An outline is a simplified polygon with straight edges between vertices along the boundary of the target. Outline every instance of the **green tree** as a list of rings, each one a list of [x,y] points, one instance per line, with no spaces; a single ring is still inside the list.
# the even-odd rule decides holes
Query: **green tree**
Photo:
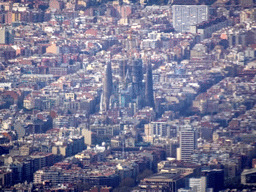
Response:
[[[78,192],[82,192],[90,189],[91,187],[89,183],[84,183],[81,181],[77,181],[79,182],[75,184],[75,191]]]
[[[153,172],[151,170],[147,169],[145,170],[140,174],[137,176],[137,180],[139,181],[142,180],[147,177],[153,174]]]
[[[130,187],[120,187],[116,188],[112,191],[115,192],[128,192],[132,190],[132,188]]]
[[[113,190],[113,192],[128,192],[132,190],[132,189],[135,185],[135,180],[132,178],[126,178],[122,180],[118,187]]]
[[[135,183],[134,179],[132,178],[128,178],[130,177],[126,178],[123,180],[121,182],[119,186],[120,187],[134,187]]]

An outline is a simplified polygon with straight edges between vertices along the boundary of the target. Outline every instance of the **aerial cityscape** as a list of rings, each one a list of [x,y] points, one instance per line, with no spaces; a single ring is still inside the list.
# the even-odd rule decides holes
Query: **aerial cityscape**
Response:
[[[14,0],[0,0],[0,192],[171,192],[245,192],[256,191],[256,0]]]

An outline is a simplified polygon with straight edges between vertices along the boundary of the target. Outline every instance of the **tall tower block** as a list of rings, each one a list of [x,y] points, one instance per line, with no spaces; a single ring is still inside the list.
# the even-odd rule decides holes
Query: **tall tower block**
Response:
[[[102,100],[103,107],[102,105],[103,109],[101,110],[106,111],[109,109],[109,103],[110,97],[112,93],[112,73],[111,62],[108,62],[105,70],[105,75],[103,85],[103,102]]]
[[[180,132],[180,150],[181,160],[185,161],[189,161],[191,160],[191,156],[193,152],[197,147],[197,132],[193,130],[185,130]]]
[[[207,21],[209,18],[209,7],[206,5],[174,5],[172,6],[173,20],[173,26],[176,31],[181,32],[188,32],[190,31],[190,27],[191,25],[195,25],[204,21]]]
[[[153,85],[152,68],[151,63],[148,63],[146,74],[145,85],[145,105],[148,106],[155,108],[153,107],[155,107],[154,102],[153,89]]]

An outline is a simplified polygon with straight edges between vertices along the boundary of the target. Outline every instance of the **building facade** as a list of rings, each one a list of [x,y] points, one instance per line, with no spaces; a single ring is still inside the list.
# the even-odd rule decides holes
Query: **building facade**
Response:
[[[191,160],[191,156],[193,152],[197,147],[197,135],[195,131],[191,130],[187,130],[185,131],[181,131],[180,134],[180,151],[179,149],[180,154],[176,155],[180,157],[177,157],[178,159],[180,158],[180,160],[189,161]]]
[[[173,7],[172,5],[173,19],[173,26],[176,31],[182,32],[186,32],[190,31],[190,26],[193,25],[200,23],[209,19],[209,7],[205,5],[174,5]]]

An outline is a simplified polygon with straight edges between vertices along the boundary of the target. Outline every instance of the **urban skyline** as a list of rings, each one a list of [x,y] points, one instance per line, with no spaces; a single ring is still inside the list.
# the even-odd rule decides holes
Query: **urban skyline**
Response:
[[[132,0],[113,1],[103,0],[0,0],[0,191],[11,192],[19,191],[74,192],[147,192],[151,191],[172,192],[208,192],[255,191],[256,183],[256,65],[256,2],[252,0]]]

